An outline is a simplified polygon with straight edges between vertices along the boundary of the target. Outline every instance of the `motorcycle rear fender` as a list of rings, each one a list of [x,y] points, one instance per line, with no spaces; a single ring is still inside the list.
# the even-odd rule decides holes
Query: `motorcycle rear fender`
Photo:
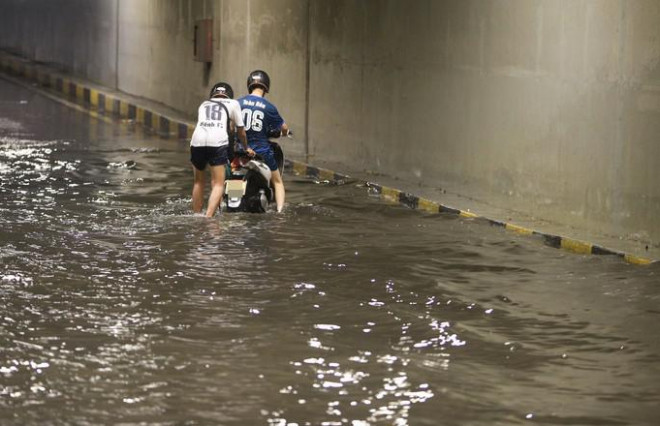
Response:
[[[246,181],[234,179],[225,181],[225,192],[227,196],[227,202],[228,206],[232,208],[236,208],[240,205],[242,197],[245,193]]]

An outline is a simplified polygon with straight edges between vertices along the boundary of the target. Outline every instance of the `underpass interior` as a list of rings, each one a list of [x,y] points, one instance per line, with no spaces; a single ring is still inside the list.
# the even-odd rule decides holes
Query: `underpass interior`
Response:
[[[0,1],[0,383],[0,423],[11,425],[71,424],[370,425],[655,425],[659,417],[660,341],[657,337],[660,213],[660,25],[660,6],[656,0],[331,0],[57,0]],[[246,74],[257,67],[269,71],[272,83],[269,95],[295,133],[280,140],[286,156],[287,205],[282,213],[219,212],[213,219],[191,213],[190,141],[199,105],[217,80],[229,81],[238,97],[244,95]]]
[[[658,258],[660,196],[658,192],[660,103],[659,9],[654,0],[570,1],[425,1],[413,3],[393,0],[375,2],[266,0],[181,1],[177,2],[104,0],[100,1],[4,1],[0,30],[0,48],[37,62],[48,64],[72,76],[170,108],[190,118],[214,81],[227,80],[241,95],[247,73],[256,68],[267,69],[274,81],[270,95],[297,136],[284,147],[291,158],[395,186],[399,189],[499,220],[611,247],[645,257]]]

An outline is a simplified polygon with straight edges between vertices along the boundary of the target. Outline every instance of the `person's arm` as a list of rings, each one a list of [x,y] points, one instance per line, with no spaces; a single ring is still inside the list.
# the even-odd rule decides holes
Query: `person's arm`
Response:
[[[244,127],[238,127],[237,130],[238,137],[245,150],[248,154],[251,157],[255,155],[255,153],[248,145],[246,132]]]
[[[240,106],[237,101],[234,100],[230,102],[231,110],[231,119],[232,123],[235,127],[238,138],[243,147],[248,154],[251,158],[257,154],[249,147],[247,140],[247,135],[245,129]]]
[[[272,123],[272,127],[276,130],[279,126],[280,136],[287,136],[289,133],[289,127],[279,113],[278,109],[273,104],[269,111],[270,115],[269,121]]]

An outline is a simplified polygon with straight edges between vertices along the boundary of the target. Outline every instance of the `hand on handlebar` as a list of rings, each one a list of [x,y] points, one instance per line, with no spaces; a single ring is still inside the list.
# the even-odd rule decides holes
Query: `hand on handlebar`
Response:
[[[267,133],[268,138],[278,138],[282,135],[280,127],[275,129],[270,129]]]
[[[279,138],[283,136],[289,137],[289,138],[293,137],[293,132],[291,129],[287,129],[286,133],[283,132],[281,128],[276,128],[274,129],[270,129],[267,133],[268,138],[272,138],[274,139]]]

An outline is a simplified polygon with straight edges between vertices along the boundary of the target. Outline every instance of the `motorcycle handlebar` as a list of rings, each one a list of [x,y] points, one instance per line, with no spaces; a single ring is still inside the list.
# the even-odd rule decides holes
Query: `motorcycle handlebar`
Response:
[[[275,139],[281,137],[282,135],[281,129],[272,129],[268,131],[268,138],[271,138]],[[293,138],[293,132],[290,128],[287,135],[287,137],[291,138],[292,136]]]

